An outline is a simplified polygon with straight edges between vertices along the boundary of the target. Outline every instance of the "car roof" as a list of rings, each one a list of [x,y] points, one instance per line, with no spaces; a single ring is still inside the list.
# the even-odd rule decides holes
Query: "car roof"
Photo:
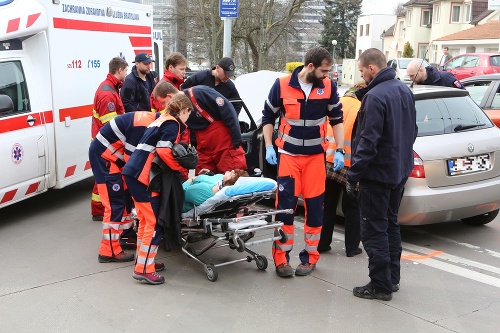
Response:
[[[464,79],[461,80],[461,82],[465,82],[466,83],[471,81],[484,80],[500,80],[500,73],[497,73],[493,74],[489,74],[474,76]]]
[[[450,87],[437,86],[425,85],[415,85],[412,90],[415,96],[415,100],[420,100],[436,98],[458,97],[467,96],[470,94],[467,90],[454,88]]]

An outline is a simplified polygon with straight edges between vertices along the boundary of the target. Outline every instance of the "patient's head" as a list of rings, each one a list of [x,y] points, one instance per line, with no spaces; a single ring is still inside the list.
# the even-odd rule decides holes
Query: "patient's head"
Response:
[[[237,180],[241,177],[247,177],[250,175],[244,170],[240,169],[236,169],[234,170],[225,172],[223,178],[223,185],[225,186],[234,185]]]

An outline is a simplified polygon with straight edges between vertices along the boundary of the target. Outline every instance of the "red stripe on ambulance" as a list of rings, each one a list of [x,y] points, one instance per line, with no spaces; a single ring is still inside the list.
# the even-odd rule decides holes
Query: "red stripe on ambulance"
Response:
[[[54,28],[76,30],[94,31],[109,32],[128,33],[143,34],[151,35],[151,27],[147,26],[128,25],[124,24],[118,24],[99,22],[93,22],[89,21],[77,20],[58,18],[54,18],[53,21]]]
[[[16,189],[9,191],[5,193],[1,201],[0,200],[0,204],[2,204],[12,200],[17,192],[17,189]]]
[[[91,166],[89,161],[87,161],[84,168],[85,171],[91,169]]]
[[[66,171],[66,173],[64,177],[66,178],[71,176],[74,175],[77,166],[75,165],[68,167]]]
[[[64,122],[66,117],[70,117],[72,119],[78,119],[82,118],[91,117],[92,115],[93,106],[92,104],[90,105],[86,105],[68,108],[60,109],[59,112],[59,120],[60,122]]]
[[[32,14],[28,16],[27,25],[26,23],[26,28],[28,28],[34,24],[41,14],[42,13],[35,13],[37,14]]]
[[[35,192],[37,190],[40,183],[41,182],[38,182],[31,184],[28,188],[25,194],[26,195],[28,195]]]
[[[132,47],[150,47],[152,46],[151,37],[139,37],[129,36],[129,37]]]
[[[8,33],[16,31],[19,29],[20,22],[20,18],[17,18],[9,20],[7,27],[6,33]]]
[[[40,126],[40,125],[53,123],[53,118],[52,111],[44,111],[40,113],[26,114],[21,114],[12,118],[8,118],[0,119],[0,133],[4,133],[22,129],[29,128],[35,126]],[[37,120],[31,125],[26,121],[30,115]]]

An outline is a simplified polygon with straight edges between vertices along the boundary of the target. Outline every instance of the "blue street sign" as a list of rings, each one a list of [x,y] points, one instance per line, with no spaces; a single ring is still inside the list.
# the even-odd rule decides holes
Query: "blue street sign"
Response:
[[[238,16],[238,0],[220,0],[220,15],[218,15],[222,18],[237,18]]]

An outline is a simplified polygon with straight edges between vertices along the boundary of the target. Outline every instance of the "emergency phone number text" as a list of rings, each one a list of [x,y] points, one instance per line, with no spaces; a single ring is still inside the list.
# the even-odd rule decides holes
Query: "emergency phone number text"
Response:
[[[73,60],[69,63],[67,64],[67,68],[71,68],[80,69],[82,68],[82,60],[78,59],[77,60]],[[100,60],[95,60],[89,59],[87,62],[87,68],[100,68]]]

